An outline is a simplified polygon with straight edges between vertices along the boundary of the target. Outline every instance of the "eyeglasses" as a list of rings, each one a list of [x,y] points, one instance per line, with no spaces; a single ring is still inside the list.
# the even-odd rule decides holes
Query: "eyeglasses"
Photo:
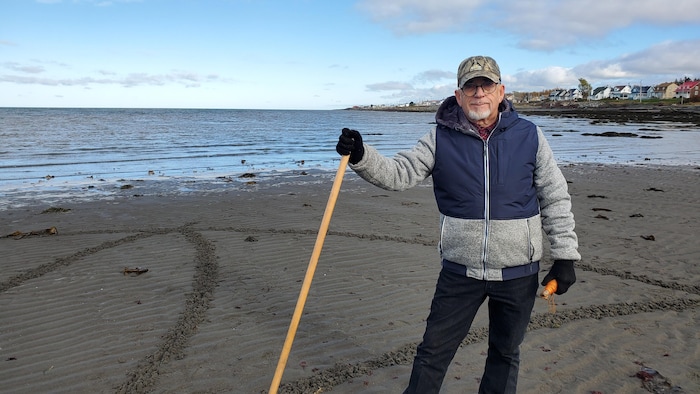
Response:
[[[498,84],[490,80],[488,80],[479,85],[471,83],[466,83],[461,89],[464,94],[469,97],[473,96],[477,93],[477,88],[481,87],[484,94],[489,94],[495,91]]]

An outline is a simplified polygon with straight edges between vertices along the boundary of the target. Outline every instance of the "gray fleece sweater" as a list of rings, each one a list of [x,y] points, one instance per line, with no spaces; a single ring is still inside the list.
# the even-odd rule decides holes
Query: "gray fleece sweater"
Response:
[[[499,133],[519,133],[526,129],[536,134],[536,156],[530,160],[535,163],[532,178],[539,211],[526,217],[504,218],[493,218],[489,213],[489,208],[494,203],[488,189],[471,194],[481,196],[472,201],[465,201],[465,205],[487,207],[482,215],[475,216],[447,214],[441,208],[440,221],[440,241],[438,247],[441,259],[464,268],[466,276],[482,280],[508,280],[513,269],[538,263],[543,254],[543,231],[549,241],[551,258],[555,260],[580,260],[577,237],[574,231],[575,225],[566,181],[540,128],[526,120],[518,117],[510,102],[504,100],[499,108],[499,121],[488,140],[483,142],[456,102],[455,97],[449,97],[436,113],[437,126],[418,140],[412,149],[399,152],[393,157],[385,157],[369,144],[364,143],[364,155],[360,162],[350,166],[360,177],[377,186],[387,190],[400,191],[414,186],[433,174],[438,156],[447,150],[442,133],[459,133],[478,140],[483,145],[484,165],[458,167],[456,173],[472,171],[472,179],[483,171],[484,182],[480,182],[480,188],[489,189],[489,169],[498,167],[492,161],[505,159],[503,154],[494,154],[494,149],[489,149],[490,142],[493,146],[500,136],[514,136]],[[448,182],[434,177],[432,181]]]

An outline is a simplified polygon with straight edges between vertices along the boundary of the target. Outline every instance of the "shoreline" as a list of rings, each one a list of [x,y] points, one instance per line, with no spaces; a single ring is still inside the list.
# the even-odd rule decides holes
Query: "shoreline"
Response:
[[[196,197],[224,195],[228,194],[253,193],[266,190],[308,185],[312,186],[331,182],[336,170],[315,169],[303,171],[276,171],[267,173],[243,174],[236,178],[229,176],[225,177],[199,178],[183,177],[123,179],[114,182],[92,181],[69,188],[54,187],[38,192],[29,187],[21,191],[6,192],[7,201],[4,205],[0,204],[0,212],[42,206],[49,207],[75,203],[88,203],[96,201],[116,202],[122,200],[168,197]],[[560,168],[588,167],[664,169],[674,171],[692,171],[700,169],[700,166],[694,164],[682,165],[671,165],[636,162],[613,164],[603,164],[591,162],[585,163],[559,163]],[[348,168],[345,173],[347,178],[359,180],[356,174]]]
[[[700,127],[700,103],[690,103],[681,105],[663,103],[651,104],[632,102],[608,102],[592,101],[590,102],[526,104],[514,104],[516,112],[526,115],[538,115],[560,117],[588,118],[603,122],[611,122],[626,123],[630,122],[639,123],[660,121],[690,123]],[[396,106],[365,108],[352,107],[346,110],[371,111],[410,112],[436,112],[439,106],[421,106],[417,105],[408,107]]]
[[[331,177],[310,183],[264,183],[251,190],[227,190],[212,194],[154,195],[61,204],[62,209],[44,213],[45,205],[0,212],[2,234],[56,227],[58,234],[0,238],[4,269],[0,275],[0,312],[8,318],[0,334],[0,354],[5,362],[0,377],[7,389],[20,393],[62,390],[79,393],[151,391],[164,392],[265,392],[269,387],[332,183]],[[561,167],[569,182],[583,261],[577,265],[577,282],[566,295],[557,297],[557,314],[548,313],[546,303],[537,303],[523,347],[519,392],[639,392],[645,382],[635,375],[647,367],[657,372],[659,387],[681,386],[686,393],[700,391],[700,344],[695,323],[700,319],[700,250],[694,236],[700,228],[698,169],[655,166],[567,165]],[[280,389],[284,393],[359,393],[400,392],[408,381],[414,348],[421,337],[439,267],[437,252],[437,213],[429,181],[404,192],[384,192],[347,172]],[[443,389],[445,393],[474,392],[483,367],[487,321],[483,307],[448,373]],[[123,273],[124,267],[149,269],[140,275]]]
[[[289,159],[282,159],[274,152],[268,161],[264,144],[257,147],[250,157],[243,151],[227,152],[233,154],[229,161],[218,148],[212,148],[212,155],[196,153],[192,160],[178,159],[171,162],[168,144],[159,147],[164,151],[154,156],[137,150],[122,163],[118,157],[114,165],[105,155],[92,157],[89,149],[78,150],[74,159],[62,161],[61,152],[36,150],[24,159],[9,154],[4,180],[0,182],[0,210],[31,204],[32,200],[47,201],[107,199],[123,196],[146,196],[159,189],[159,193],[187,193],[208,191],[222,187],[234,189],[250,182],[262,182],[267,178],[284,177],[295,174],[302,180],[318,170],[333,171],[338,161],[333,149],[335,142],[323,132],[313,137],[316,152],[323,148],[323,154],[304,152],[303,144]],[[648,111],[611,111],[617,120],[604,109],[562,108],[549,109],[524,107],[523,111],[546,115],[536,120],[550,125],[545,131],[553,131],[550,144],[562,143],[566,149],[557,149],[561,163],[591,162],[662,163],[688,165],[698,162],[695,146],[696,123],[685,122],[693,120],[676,118],[680,123],[663,124],[652,119],[660,119],[659,112],[677,113],[678,116],[695,113],[689,110],[656,109]],[[429,117],[408,114],[408,118],[421,118],[410,129],[412,133],[418,130],[427,131],[434,124]],[[556,117],[584,117],[584,110],[604,117],[598,120],[569,120]],[[394,143],[383,128],[375,137],[386,148]],[[574,140],[576,132],[588,127],[597,129],[595,133],[582,132],[581,135],[595,136],[586,141]],[[370,119],[380,115],[344,114],[340,116],[336,113],[332,119],[355,118]],[[655,139],[659,141],[605,140],[599,137],[635,137]],[[635,118],[640,122],[645,115],[644,124],[626,125]],[[330,140],[322,146],[318,145],[319,135]],[[99,148],[114,151],[120,142],[114,142],[112,147]],[[576,122],[576,128],[557,127]],[[201,148],[183,149],[183,153]],[[190,157],[188,152],[176,156]],[[56,143],[61,143],[62,138],[56,137]],[[369,125],[365,129],[377,132]],[[614,121],[624,124],[605,124]],[[255,178],[240,178],[245,175]],[[188,144],[198,145],[197,141]]]

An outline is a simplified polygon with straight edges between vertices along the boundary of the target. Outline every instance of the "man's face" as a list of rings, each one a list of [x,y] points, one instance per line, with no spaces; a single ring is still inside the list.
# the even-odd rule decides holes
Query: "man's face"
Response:
[[[503,84],[496,83],[487,78],[481,77],[477,77],[466,82],[462,88],[455,91],[455,95],[458,103],[471,122],[483,127],[489,126],[496,122],[498,115],[498,106],[505,96],[505,88]]]

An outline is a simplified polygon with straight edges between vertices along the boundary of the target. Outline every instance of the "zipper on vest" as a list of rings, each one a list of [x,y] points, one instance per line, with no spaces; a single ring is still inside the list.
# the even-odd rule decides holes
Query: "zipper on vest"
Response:
[[[484,238],[482,254],[482,276],[484,280],[488,280],[487,271],[488,252],[488,247],[490,228],[490,163],[488,142],[493,135],[498,129],[503,114],[499,112],[496,124],[487,138],[483,142],[484,183],[484,232],[483,236]]]
[[[484,174],[484,227],[482,257],[482,276],[484,280],[488,280],[487,273],[486,264],[488,257],[488,252],[487,254],[490,226],[490,179],[488,145],[488,139],[483,142],[483,152]]]

